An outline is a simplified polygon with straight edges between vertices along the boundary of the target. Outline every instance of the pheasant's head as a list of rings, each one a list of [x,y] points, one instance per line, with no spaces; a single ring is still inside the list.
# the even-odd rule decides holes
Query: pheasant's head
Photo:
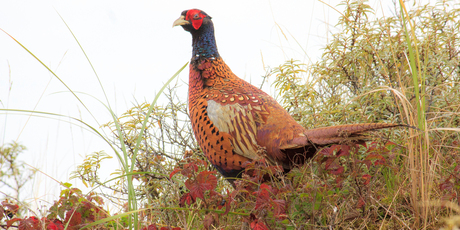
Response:
[[[182,26],[184,30],[188,31],[192,33],[198,31],[207,25],[208,25],[212,24],[211,17],[205,13],[205,12],[198,9],[189,9],[191,10],[186,10],[182,12],[180,17],[176,20],[174,21],[173,26]]]
[[[198,9],[190,9],[182,12],[180,17],[173,23],[173,27],[181,25],[183,29],[191,33],[193,39],[192,43],[193,49],[192,60],[198,60],[204,58],[216,58],[220,56],[218,52],[214,34],[214,28],[213,23],[210,16],[205,13],[205,12]]]

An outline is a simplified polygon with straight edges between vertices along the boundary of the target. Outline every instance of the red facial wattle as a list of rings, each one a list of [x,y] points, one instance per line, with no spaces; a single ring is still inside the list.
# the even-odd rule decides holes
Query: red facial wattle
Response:
[[[201,10],[194,9],[187,11],[186,17],[185,19],[192,22],[192,26],[197,30],[201,27],[203,20],[206,16],[201,13]]]

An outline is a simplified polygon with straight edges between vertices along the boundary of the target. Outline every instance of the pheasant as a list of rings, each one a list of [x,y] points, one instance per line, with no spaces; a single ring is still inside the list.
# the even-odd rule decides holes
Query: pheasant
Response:
[[[373,130],[395,127],[401,125],[390,123],[371,123],[344,125],[312,129],[308,130],[300,125],[270,96],[261,90],[236,76],[225,63],[218,52],[215,39],[213,23],[209,15],[199,9],[190,9],[182,12],[180,17],[173,23],[173,27],[178,26],[191,33],[193,50],[190,64],[188,101],[189,105],[189,113],[194,134],[200,147],[213,166],[226,178],[231,182],[240,175],[244,169],[244,163],[263,158],[271,165],[279,165],[287,172],[297,165],[303,164],[309,159],[313,157],[320,147],[342,142],[346,140],[365,140],[363,133]]]

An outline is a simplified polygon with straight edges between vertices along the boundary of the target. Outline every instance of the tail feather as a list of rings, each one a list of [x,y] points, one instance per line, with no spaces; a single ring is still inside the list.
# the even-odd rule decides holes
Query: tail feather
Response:
[[[400,126],[408,126],[403,124],[387,123],[364,123],[362,124],[355,124],[343,125],[327,127],[319,128],[308,130],[304,133],[307,138],[309,142],[318,145],[324,145],[338,143],[342,142],[345,140],[363,140],[367,138],[363,134],[366,132],[380,129],[397,127]]]

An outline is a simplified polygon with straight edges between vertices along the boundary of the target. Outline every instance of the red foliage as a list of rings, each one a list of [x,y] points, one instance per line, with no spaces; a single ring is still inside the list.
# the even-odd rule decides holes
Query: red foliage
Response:
[[[385,157],[379,154],[372,153],[368,155],[365,159],[365,160],[369,160],[370,161],[375,160],[374,163],[375,166],[380,165],[385,165],[386,161]]]
[[[330,172],[334,175],[338,175],[343,173],[344,171],[344,167],[342,166],[340,166],[336,168],[331,170]]]
[[[390,162],[394,157],[394,151],[398,150],[394,147],[395,143],[389,142],[383,146],[377,142],[373,142],[367,145],[364,143],[359,143],[352,145],[334,145],[328,148],[325,148],[318,152],[315,160],[320,165],[319,169],[326,173],[326,182],[320,185],[324,188],[324,192],[331,192],[335,193],[334,195],[342,196],[340,192],[334,192],[343,186],[343,182],[347,180],[352,181],[354,185],[360,187],[356,190],[359,194],[359,198],[356,204],[356,208],[364,208],[366,204],[365,198],[370,190],[371,189],[369,185],[373,179],[372,173],[379,167],[388,167]],[[331,183],[331,179],[327,176],[332,176],[336,184]],[[447,181],[443,186],[449,186]]]
[[[364,181],[364,185],[368,185],[370,182],[371,176],[368,174],[366,174],[362,176],[362,178]]]
[[[285,216],[286,205],[286,201],[281,199],[272,199],[275,198],[279,191],[276,189],[271,187],[271,186],[264,183],[260,187],[258,191],[257,191],[253,193],[257,195],[256,200],[256,204],[255,206],[256,212],[261,212],[262,210],[273,211],[274,216],[280,218],[284,218]]]
[[[64,228],[64,226],[61,221],[60,221],[56,219],[53,221],[49,221],[47,228],[47,229],[52,230],[63,230]],[[45,218],[44,218],[45,220],[47,219]]]
[[[442,196],[441,200],[452,200],[456,198],[457,198],[457,192],[456,185],[460,184],[459,181],[458,177],[454,177],[454,175],[451,175],[444,180],[444,181],[439,184],[439,189],[446,193]]]
[[[232,209],[231,203],[238,205],[237,201],[243,198],[246,210],[251,210],[250,215],[246,220],[252,229],[269,229],[266,222],[265,217],[274,217],[280,220],[286,218],[287,202],[285,192],[290,193],[294,188],[289,183],[283,188],[277,188],[272,185],[269,176],[277,177],[283,170],[278,166],[272,166],[263,159],[243,163],[246,170],[243,179],[235,182],[235,189],[225,197],[215,191],[217,184],[216,172],[207,170],[201,171],[203,162],[187,158],[187,163],[176,169],[170,174],[171,179],[177,173],[186,176],[185,187],[190,191],[182,195],[180,202],[181,206],[194,204],[197,198],[203,199],[205,207],[226,208],[224,216]],[[356,186],[360,186],[359,192],[360,197],[356,204],[356,208],[364,208],[366,204],[365,198],[372,178],[372,171],[376,167],[387,166],[394,151],[392,142],[383,146],[373,142],[368,145],[361,143],[346,145],[335,145],[323,149],[317,154],[315,161],[319,163],[320,169],[332,176],[332,180],[322,184],[317,187],[327,192],[334,192],[336,196],[341,194],[336,192],[337,188],[341,188],[345,181],[353,181]],[[203,224],[204,228],[211,228],[219,221],[219,217],[216,213],[210,212],[204,217]],[[452,186],[450,181],[446,180],[439,188],[449,190]],[[454,169],[460,173],[460,165]],[[223,202],[217,203],[219,199]],[[365,149],[360,149],[362,145]]]
[[[262,221],[257,218],[256,218],[254,214],[252,214],[251,213],[250,218],[252,221],[250,224],[251,229],[256,230],[267,230],[269,229]]]
[[[345,168],[339,164],[336,160],[341,157],[346,157],[350,156],[350,146],[348,145],[333,145],[333,146],[326,148],[325,148],[318,152],[317,162],[321,163],[325,163],[325,165],[324,169],[325,169],[330,173],[334,175],[340,175],[344,173]]]
[[[62,230],[67,223],[69,227],[68,229],[78,229],[84,225],[104,218],[107,216],[105,211],[99,205],[103,204],[102,198],[98,197],[93,192],[83,196],[81,192],[78,188],[70,188],[61,191],[61,194],[58,201],[56,201],[48,210],[48,216],[41,219],[33,216],[22,218],[16,218],[6,221],[6,227],[8,228],[16,224],[18,229],[39,229]],[[20,206],[9,203],[10,201],[6,200],[0,204],[0,221],[5,217],[12,218],[18,210]]]
[[[189,193],[185,193],[180,199],[179,205],[182,207],[186,206],[185,205],[186,202],[188,206],[189,205],[195,203],[196,199]]]
[[[19,218],[13,218],[15,219],[8,220],[7,223],[6,229],[7,229],[15,223],[15,222],[23,220]]]
[[[204,201],[204,193],[207,191],[213,190],[217,185],[217,180],[216,175],[215,177],[216,172],[208,171],[201,171],[194,179],[190,178],[186,180],[185,184],[187,188],[188,189],[189,189],[192,196],[192,197],[196,198],[200,198]]]
[[[0,221],[5,217],[11,218],[16,214],[19,209],[19,206],[14,204],[9,203],[9,201],[7,200],[5,200],[1,202],[0,209]]]
[[[208,213],[205,217],[203,221],[203,226],[204,224],[205,229],[210,229],[212,225],[213,225],[218,222],[218,216],[214,213]]]
[[[331,145],[332,151],[333,151],[337,150],[336,155],[335,153],[336,157],[349,156],[350,154],[350,145],[333,145],[332,147]]]
[[[155,224],[153,224],[146,227],[144,227],[140,230],[158,230],[158,229]]]
[[[7,221],[7,229],[12,226],[15,222],[19,222],[18,225],[18,229],[21,230],[28,230],[41,229],[41,224],[40,220],[33,216],[31,217],[21,219],[19,218],[15,218],[11,220]]]
[[[207,163],[203,160],[187,158],[188,163],[185,164],[181,167],[176,168],[170,175],[170,178],[176,174],[179,173],[189,178],[185,182],[185,186],[190,192],[185,193],[181,196],[179,204],[182,208],[186,204],[190,205],[194,203],[198,197],[199,198],[204,201],[206,205],[208,200],[216,202],[223,199],[222,195],[214,191],[217,185],[217,177],[214,175],[218,173],[214,171],[209,171],[205,170],[198,173],[199,166],[207,166]]]
[[[175,169],[171,172],[169,177],[170,177],[171,180],[173,176],[177,173],[182,171],[182,169],[181,168],[177,168]]]
[[[146,227],[144,227],[140,230],[158,230],[158,229],[155,224],[152,224]],[[173,227],[175,228],[167,227],[161,227],[160,230],[181,230],[181,228],[179,227]]]
[[[270,186],[266,184],[263,184],[259,187],[261,188],[257,191],[253,193],[257,195],[256,205],[255,208],[258,209],[265,208],[269,206],[270,206],[271,197],[271,193],[270,195],[272,189],[271,186]]]
[[[260,184],[265,181],[268,181],[270,175],[275,175],[280,174],[284,171],[281,165],[272,165],[268,164],[264,158],[260,158],[260,159],[252,161],[252,162],[247,161],[242,164],[242,167],[245,168],[245,172],[249,177],[245,178],[254,183],[251,183],[245,186],[240,186],[242,187],[246,187],[248,186]],[[255,189],[256,187],[252,188]]]
[[[207,165],[206,161],[198,159],[192,159],[188,158],[189,163],[184,164],[182,168],[179,167],[173,170],[170,175],[170,179],[177,173],[179,173],[189,178],[195,175],[199,168],[198,165],[202,165],[206,167]]]
[[[72,209],[66,212],[66,216],[65,220],[66,224],[68,222],[70,227],[79,226],[81,223],[82,225],[82,214],[78,212],[76,212],[76,210],[72,208]]]

